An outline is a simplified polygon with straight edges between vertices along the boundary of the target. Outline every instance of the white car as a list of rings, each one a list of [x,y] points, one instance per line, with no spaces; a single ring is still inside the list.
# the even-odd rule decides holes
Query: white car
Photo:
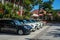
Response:
[[[40,22],[41,26],[41,29],[44,25],[44,23],[42,22]]]
[[[34,22],[32,23],[36,25],[36,29],[39,29],[43,27],[44,24],[45,23],[41,22],[41,20],[30,19],[30,21]]]
[[[31,22],[32,20],[37,27],[36,28],[36,29],[40,29],[40,25],[39,21],[32,19]]]
[[[37,25],[37,29],[38,29],[42,28],[44,23],[42,22],[40,21],[42,20],[35,20]]]

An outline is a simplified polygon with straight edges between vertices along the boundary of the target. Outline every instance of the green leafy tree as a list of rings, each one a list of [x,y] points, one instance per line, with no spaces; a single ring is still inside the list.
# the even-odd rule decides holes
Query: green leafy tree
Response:
[[[48,1],[43,3],[43,8],[47,11],[49,12],[53,10],[52,7],[53,9],[52,5],[54,1],[55,0],[50,0]]]
[[[4,10],[3,9],[3,6],[1,2],[0,3],[0,10]],[[0,12],[0,18],[4,17],[3,16],[3,12],[1,11]]]
[[[34,0],[21,0],[19,1],[21,6],[22,7],[23,7],[24,10],[26,10],[24,14],[24,16],[28,16],[26,17],[30,18],[30,13],[29,13],[32,9],[34,4]],[[22,10],[23,9],[21,9],[21,10]],[[29,15],[26,15],[27,14]]]

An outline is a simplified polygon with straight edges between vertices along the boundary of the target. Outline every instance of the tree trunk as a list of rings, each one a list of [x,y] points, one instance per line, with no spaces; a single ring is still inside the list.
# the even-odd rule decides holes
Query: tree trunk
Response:
[[[21,6],[21,15],[22,17],[23,10],[23,6]]]
[[[21,4],[20,12],[21,10],[21,15],[22,17],[23,9],[23,0],[20,0],[20,6]]]
[[[4,0],[1,0],[1,1],[4,6]]]

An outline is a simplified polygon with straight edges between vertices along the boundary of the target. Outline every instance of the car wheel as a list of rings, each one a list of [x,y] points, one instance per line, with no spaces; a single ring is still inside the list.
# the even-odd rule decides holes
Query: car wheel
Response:
[[[0,31],[1,33],[1,29],[0,27]]]
[[[32,32],[35,32],[35,30],[32,30]]]
[[[37,26],[36,25],[35,30],[37,30]]]
[[[22,30],[18,30],[18,34],[21,35],[23,35],[23,31]]]
[[[36,29],[39,30],[39,28]]]

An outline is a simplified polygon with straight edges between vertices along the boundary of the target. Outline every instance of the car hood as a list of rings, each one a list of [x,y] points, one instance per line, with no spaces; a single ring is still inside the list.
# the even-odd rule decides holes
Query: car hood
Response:
[[[28,25],[23,25],[25,26],[31,29],[32,29],[32,27]]]

